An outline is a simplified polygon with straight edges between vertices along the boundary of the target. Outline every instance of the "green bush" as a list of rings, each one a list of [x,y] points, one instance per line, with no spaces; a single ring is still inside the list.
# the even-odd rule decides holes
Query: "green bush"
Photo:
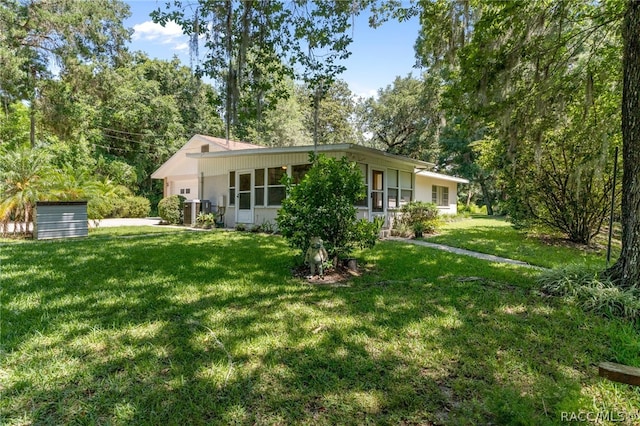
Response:
[[[608,279],[601,276],[601,271],[581,265],[569,265],[564,267],[543,272],[538,278],[538,282],[543,292],[550,295],[561,297],[571,303],[575,303],[587,311],[594,312],[610,317],[618,317],[630,320],[640,320],[640,291],[636,288],[620,288]]]
[[[147,198],[139,196],[132,196],[125,199],[128,206],[128,213],[126,217],[135,218],[144,218],[149,216],[151,208],[150,202]]]
[[[207,213],[201,212],[197,215],[196,220],[196,227],[206,228],[210,228],[214,226],[215,224],[215,215],[212,213]]]
[[[126,200],[130,197],[120,198],[116,197],[112,197],[109,201],[111,205],[111,210],[107,217],[112,218],[123,218],[129,216],[129,204]]]
[[[181,224],[183,220],[183,213],[185,197],[178,195],[171,195],[173,196],[166,197],[161,200],[158,205],[158,212],[163,221],[172,224]]]
[[[297,186],[288,177],[284,179],[288,196],[283,202],[276,219],[279,230],[293,248],[305,252],[312,237],[322,238],[330,257],[347,257],[355,248],[373,246],[378,236],[376,231],[377,225],[366,220],[357,220],[355,203],[366,196],[362,173],[356,164],[344,157],[340,159],[330,158],[321,154],[317,156],[310,154],[310,160],[312,167]]]
[[[414,201],[402,206],[400,212],[400,222],[413,231],[416,237],[420,237],[424,233],[434,233],[440,223],[439,216],[439,210],[435,204],[418,201]]]

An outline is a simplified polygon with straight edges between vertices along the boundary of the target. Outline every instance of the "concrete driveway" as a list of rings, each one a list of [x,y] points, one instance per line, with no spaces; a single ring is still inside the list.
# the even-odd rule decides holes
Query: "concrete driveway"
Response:
[[[162,218],[156,217],[150,218],[122,218],[100,219],[98,227],[103,228],[109,227],[132,226],[156,226],[160,224]],[[90,226],[93,227],[93,221],[90,220]]]

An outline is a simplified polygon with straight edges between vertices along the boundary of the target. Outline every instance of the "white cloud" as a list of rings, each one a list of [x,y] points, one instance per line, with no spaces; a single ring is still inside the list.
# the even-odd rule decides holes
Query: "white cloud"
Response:
[[[184,51],[189,49],[189,45],[186,43],[182,43],[175,45],[173,48],[173,50],[178,51]]]
[[[134,28],[133,40],[152,41],[157,41],[163,44],[167,44],[175,42],[180,38],[184,36],[181,27],[173,21],[168,22],[164,27],[151,21],[147,21],[140,24],[134,25],[133,30]]]

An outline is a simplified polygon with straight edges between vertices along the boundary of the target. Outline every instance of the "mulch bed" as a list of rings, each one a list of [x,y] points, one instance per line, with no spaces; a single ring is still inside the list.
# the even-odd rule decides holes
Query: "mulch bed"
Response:
[[[334,284],[345,284],[354,277],[362,275],[359,269],[355,271],[339,265],[337,268],[329,268],[324,271],[324,278],[317,275],[310,277],[310,270],[308,266],[300,266],[293,269],[292,272],[293,276],[302,279],[310,284],[318,284],[320,285],[325,284],[329,285]]]

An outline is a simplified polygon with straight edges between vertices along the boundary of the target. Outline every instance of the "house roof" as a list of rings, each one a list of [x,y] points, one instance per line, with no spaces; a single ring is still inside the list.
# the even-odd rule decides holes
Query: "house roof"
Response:
[[[281,147],[265,147],[249,143],[222,139],[210,136],[196,134],[181,148],[150,176],[155,179],[162,179],[168,176],[174,176],[197,177],[197,159],[204,158],[218,158],[240,156],[258,156],[297,153],[307,153],[315,150],[313,145]],[[413,165],[418,175],[460,183],[470,183],[467,179],[442,174],[426,170],[434,167],[433,163],[427,162],[389,153],[360,145],[348,144],[337,144],[333,145],[319,145],[315,148],[316,152],[351,152],[357,154],[366,154],[384,157],[395,162]],[[209,152],[202,152],[201,147],[206,143],[209,147]]]
[[[422,170],[416,173],[416,174],[420,176],[423,176],[435,178],[447,181],[450,181],[460,183],[469,183],[469,180],[462,178],[438,173],[425,170]]]
[[[296,153],[307,153],[315,150],[313,144],[305,146],[295,146],[267,148],[262,147],[231,151],[220,151],[204,153],[200,152],[194,152],[185,154],[189,158],[216,158],[237,156],[270,155]],[[411,164],[418,168],[433,167],[434,164],[427,162],[389,153],[372,148],[351,144],[334,144],[332,145],[318,145],[315,149],[318,152],[351,152],[376,155],[407,164]]]
[[[214,151],[231,151],[253,149],[262,149],[266,148],[266,147],[245,142],[236,141],[204,135],[197,134],[189,141],[194,140],[194,138],[213,144]]]
[[[195,160],[188,158],[188,153],[199,153],[203,145],[208,145],[210,152],[225,152],[241,150],[251,150],[265,148],[257,145],[244,142],[235,141],[199,134],[195,134],[188,142],[175,153],[150,176],[155,179],[162,179],[171,175],[181,175],[186,176],[191,175],[196,176],[197,165]]]

